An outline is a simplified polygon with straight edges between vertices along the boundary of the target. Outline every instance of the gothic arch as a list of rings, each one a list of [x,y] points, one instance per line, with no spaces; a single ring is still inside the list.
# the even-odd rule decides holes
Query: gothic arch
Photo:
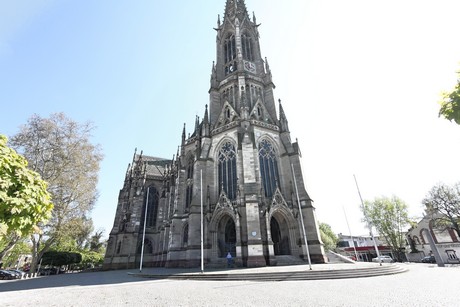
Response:
[[[212,233],[213,232],[217,231],[220,220],[226,215],[230,216],[236,223],[236,215],[235,213],[230,206],[222,207],[224,206],[216,206],[216,209],[209,223],[209,229]]]
[[[236,45],[236,36],[233,32],[228,32],[225,36],[223,43],[222,49],[224,62],[225,64],[224,69],[225,75],[231,74],[237,70],[237,53],[238,51]]]
[[[279,152],[276,145],[271,139],[272,138],[264,137],[258,140],[257,149],[258,147],[258,157],[260,174],[261,182],[264,188],[265,196],[270,198],[273,197],[276,191],[281,185],[280,180],[281,177],[279,173],[280,167],[280,159]]]
[[[300,235],[298,227],[299,224],[290,208],[287,205],[279,189],[276,189],[275,193],[271,201],[268,209],[266,222],[269,229],[269,239],[272,241],[275,255],[292,255]]]
[[[255,58],[254,53],[254,42],[253,35],[250,34],[247,30],[243,30],[242,34],[241,35],[241,41],[242,55],[244,60],[253,61],[254,61]]]
[[[266,140],[272,144],[275,149],[276,154],[277,153],[279,159],[281,152],[278,141],[275,140],[271,135],[267,134],[264,134],[257,138],[256,143],[259,150],[259,145],[262,141]]]
[[[224,191],[227,197],[231,200],[235,200],[237,192],[237,179],[238,175],[237,171],[237,155],[238,155],[236,143],[232,140],[228,138],[224,138],[218,145],[215,152],[215,156],[217,168],[216,185],[220,194]]]
[[[217,248],[217,257],[221,258],[225,257],[229,251],[234,257],[236,256],[237,234],[237,225],[233,216],[227,212],[222,213],[224,214],[220,214],[220,218],[216,219],[215,228]]]
[[[187,247],[188,246],[189,232],[189,224],[187,223],[185,223],[183,227],[181,232],[182,236],[182,245],[183,247]]]
[[[288,210],[280,207],[275,208],[269,216],[269,222],[271,238],[273,245],[275,255],[292,255],[292,249],[295,245],[295,237],[294,235],[295,229],[289,225],[296,225],[295,221],[292,216]]]
[[[146,228],[154,228],[158,225],[156,225],[158,215],[159,207],[160,194],[158,189],[154,185],[150,185],[145,191],[144,199],[142,209],[141,221],[141,225],[140,230],[144,229],[144,221],[146,221]],[[147,206],[147,216],[145,217],[146,210],[145,206]],[[148,203],[147,200],[147,192],[148,194]]]
[[[189,152],[186,156],[185,163],[186,178],[185,189],[185,205],[184,203],[185,212],[188,212],[193,198],[194,173],[195,156],[193,154]]]
[[[149,255],[153,254],[154,250],[154,240],[146,236],[144,240],[144,255]],[[139,255],[142,251],[142,240],[143,239],[139,240],[138,249],[138,250]]]

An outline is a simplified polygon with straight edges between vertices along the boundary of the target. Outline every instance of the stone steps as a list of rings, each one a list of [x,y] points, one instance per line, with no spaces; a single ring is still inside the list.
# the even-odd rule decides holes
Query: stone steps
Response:
[[[396,264],[392,264],[390,265],[379,266],[366,268],[318,270],[275,272],[243,273],[183,273],[167,275],[168,274],[132,274],[140,277],[156,279],[194,280],[219,281],[283,281],[306,280],[337,279],[370,277],[403,273],[408,270]]]

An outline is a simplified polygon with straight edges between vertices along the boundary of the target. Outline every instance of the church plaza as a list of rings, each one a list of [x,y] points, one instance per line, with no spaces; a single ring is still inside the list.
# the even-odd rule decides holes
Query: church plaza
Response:
[[[244,281],[199,281],[162,279],[158,280],[140,278],[132,275],[137,270],[124,270],[68,274],[13,281],[0,281],[0,306],[7,306],[371,306],[458,306],[458,277],[460,273],[460,267],[440,267],[430,264],[403,263],[399,265],[409,269],[405,273],[375,277],[327,280],[266,282]],[[163,274],[181,272],[180,269],[146,268],[142,273]],[[333,264],[313,265],[313,270],[339,269],[348,266]],[[284,267],[285,270],[302,269],[308,270],[308,265]],[[260,272],[268,272],[281,269],[276,267],[256,268]],[[229,269],[224,272],[238,273],[249,269]],[[181,271],[190,272],[190,269]]]

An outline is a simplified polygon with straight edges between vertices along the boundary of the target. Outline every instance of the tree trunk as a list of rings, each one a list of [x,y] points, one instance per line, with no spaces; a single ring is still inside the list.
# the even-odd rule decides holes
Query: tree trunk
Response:
[[[32,258],[30,270],[30,273],[37,273],[38,265],[44,253],[49,250],[50,247],[54,240],[53,238],[49,238],[44,244],[44,247],[40,250],[41,241],[42,235],[39,235],[38,239],[36,239],[33,234],[31,237],[32,245]]]
[[[0,263],[3,262],[3,258],[11,251],[19,240],[20,239],[18,236],[14,236],[3,249],[3,250],[0,251]]]

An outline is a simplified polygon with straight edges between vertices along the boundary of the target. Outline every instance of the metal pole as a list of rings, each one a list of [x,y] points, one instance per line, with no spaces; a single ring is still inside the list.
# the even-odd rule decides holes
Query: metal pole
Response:
[[[294,171],[293,165],[291,162],[291,167],[294,180],[295,187],[297,199],[299,210],[302,228],[304,240],[305,241],[306,249],[309,265],[309,269],[312,270],[310,254],[309,253],[308,241],[307,239],[303,217],[298,191],[295,174]]]
[[[142,272],[143,259],[144,251],[145,234],[146,230],[146,225],[148,208],[149,190],[149,186],[147,189],[147,194],[145,206],[145,213],[144,220],[143,233],[141,249],[140,268],[140,272]]]
[[[200,170],[200,182],[201,188],[200,186],[201,192],[201,212],[200,216],[201,218],[200,222],[201,228],[201,273],[205,272],[204,271],[204,242],[203,238],[204,234],[203,229],[203,185],[202,174],[202,170]]]
[[[347,217],[344,206],[343,209],[347,225],[350,235],[353,246],[354,251],[356,259],[356,261],[358,261],[358,257],[356,249],[351,231],[348,221]]]
[[[422,228],[421,233],[425,233],[430,245],[430,247],[434,255],[438,267],[443,267],[445,266],[441,256],[438,249],[436,245],[433,237],[430,231],[426,228]]]
[[[375,238],[372,231],[372,226],[369,221],[367,214],[365,210],[364,204],[358,185],[357,180],[355,174],[354,176],[353,174],[356,185],[359,196],[361,201],[362,209],[366,222],[370,232],[371,237],[373,241],[375,250],[378,258],[379,260],[380,266],[382,266],[382,262]]]

